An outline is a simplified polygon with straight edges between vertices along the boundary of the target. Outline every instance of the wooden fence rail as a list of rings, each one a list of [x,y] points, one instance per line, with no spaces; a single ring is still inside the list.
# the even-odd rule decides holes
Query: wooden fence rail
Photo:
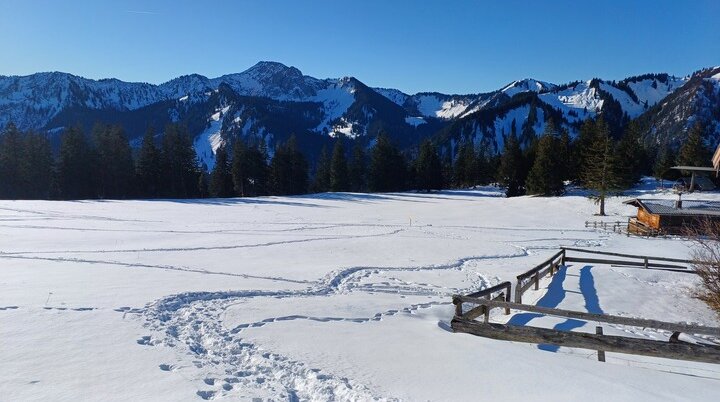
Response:
[[[478,322],[463,316],[455,316],[450,324],[454,331],[487,337],[493,339],[581,348],[597,350],[604,355],[604,351],[720,364],[720,346],[686,343],[678,340],[679,333],[702,334],[720,336],[720,328],[699,326],[601,314],[595,314],[520,304],[498,300],[491,300],[462,296],[454,296],[452,301],[462,309],[462,303],[471,303],[480,305],[472,310],[480,308],[488,316],[492,308],[509,308],[549,315],[607,323],[658,329],[673,332],[669,342],[629,337],[603,335],[601,328],[596,334],[560,331],[552,329],[491,323],[486,319],[484,323]]]
[[[564,247],[559,251],[543,262],[516,277],[515,302],[510,302],[511,282],[504,282],[489,288],[463,296],[454,295],[455,313],[451,326],[455,332],[463,332],[495,339],[591,349],[597,350],[599,360],[604,362],[604,351],[616,352],[720,364],[720,346],[701,344],[686,343],[679,340],[680,333],[709,335],[720,339],[720,328],[600,314],[596,314],[522,304],[522,296],[531,286],[539,290],[539,280],[548,275],[552,276],[567,262],[582,262],[687,273],[696,273],[692,268],[699,261],[671,258],[628,254]],[[604,335],[601,326],[596,327],[596,333],[566,332],[552,329],[489,323],[490,310],[494,308],[505,308],[505,314],[510,314],[510,309],[595,322],[656,329],[672,332],[669,342],[637,338]],[[611,259],[585,257],[581,254],[587,254],[616,257]],[[467,303],[476,306],[464,313],[463,305]],[[480,316],[484,316],[483,322],[474,321]]]
[[[517,281],[515,289],[515,303],[522,303],[522,296],[524,292],[534,285],[535,290],[539,290],[539,281],[545,276],[549,274],[551,277],[564,264],[566,251],[562,249],[548,259],[539,264],[533,268],[517,276]]]

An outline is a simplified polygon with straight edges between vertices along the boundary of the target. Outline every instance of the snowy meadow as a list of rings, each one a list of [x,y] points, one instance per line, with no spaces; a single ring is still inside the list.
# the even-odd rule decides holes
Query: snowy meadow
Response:
[[[596,205],[581,195],[545,198],[524,197],[504,198],[496,188],[435,193],[359,194],[344,193],[286,197],[198,200],[115,201],[0,201],[0,401],[57,401],[318,400],[613,400],[714,400],[720,392],[720,366],[608,353],[606,364],[598,362],[594,351],[502,342],[449,331],[453,314],[452,295],[469,293],[513,278],[565,246],[681,258],[688,258],[691,246],[681,239],[644,239],[585,227],[584,221],[595,220]],[[528,304],[541,300],[561,308],[716,326],[720,324],[708,308],[690,296],[697,279],[692,275],[625,268],[571,265],[526,295]],[[579,331],[594,331],[594,324],[518,313],[510,318],[516,323]],[[607,220],[625,220],[635,209],[621,203],[629,197],[610,199]],[[609,326],[606,333],[661,339],[669,335],[638,328]],[[628,195],[671,198],[672,194],[638,189]],[[498,313],[492,319],[502,323],[509,318]]]

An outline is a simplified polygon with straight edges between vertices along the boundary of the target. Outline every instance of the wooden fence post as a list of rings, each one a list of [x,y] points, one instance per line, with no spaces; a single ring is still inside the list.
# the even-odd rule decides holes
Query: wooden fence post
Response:
[[[535,274],[534,279],[534,290],[539,290],[539,272]]]
[[[462,310],[462,306],[463,302],[460,300],[456,300],[458,299],[452,301],[455,303],[455,316],[458,317],[462,316],[463,312]]]
[[[644,259],[644,267],[646,270],[649,266],[649,262],[647,257],[645,258]]]
[[[605,353],[603,350],[599,350],[597,351],[598,355],[598,361],[603,362],[605,362]],[[599,335],[603,335],[603,330],[601,326],[596,326],[596,334]]]

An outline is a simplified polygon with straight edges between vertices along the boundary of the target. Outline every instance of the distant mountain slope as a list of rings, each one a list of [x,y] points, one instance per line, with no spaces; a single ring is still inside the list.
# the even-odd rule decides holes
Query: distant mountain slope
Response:
[[[680,144],[686,137],[688,129],[698,122],[706,126],[706,140],[710,146],[715,147],[720,139],[720,66],[699,71],[692,75],[684,85],[667,96],[657,100],[653,106],[639,118],[648,128],[645,138],[648,145],[659,144],[670,144],[676,146]]]
[[[115,79],[92,80],[64,73],[40,73],[22,77],[0,77],[0,129],[12,121],[23,130],[37,130],[55,133],[68,126],[79,124],[89,129],[97,121],[122,125],[131,139],[139,138],[149,126],[160,133],[168,122],[180,122],[188,126],[204,162],[211,167],[215,148],[236,137],[264,140],[270,148],[294,133],[299,137],[301,146],[312,158],[323,145],[329,145],[333,138],[346,137],[368,145],[378,132],[385,130],[402,149],[414,148],[423,138],[434,136],[452,152],[460,141],[473,140],[499,151],[507,135],[514,130],[525,144],[541,133],[549,117],[574,134],[584,120],[602,114],[616,130],[630,119],[638,117],[652,127],[647,141],[679,143],[688,126],[698,119],[706,122],[717,136],[720,77],[720,69],[706,69],[690,77],[679,78],[664,74],[650,74],[628,78],[618,82],[595,79],[559,85],[529,78],[513,82],[495,91],[477,94],[444,94],[433,92],[410,94],[391,88],[372,88],[355,78],[320,79],[304,75],[296,68],[273,62],[260,62],[246,71],[210,79],[196,74],[179,77],[159,85],[123,82]]]

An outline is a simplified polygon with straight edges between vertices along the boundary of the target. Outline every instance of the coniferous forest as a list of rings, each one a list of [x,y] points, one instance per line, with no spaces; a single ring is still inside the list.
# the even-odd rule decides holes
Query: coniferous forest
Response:
[[[45,135],[31,132],[20,132],[12,123],[0,135],[0,199],[100,199],[241,197],[351,191],[358,192],[431,191],[496,183],[504,188],[507,196],[530,195],[552,196],[562,194],[567,184],[572,183],[585,187],[601,200],[608,194],[633,186],[644,175],[653,175],[659,179],[676,179],[679,173],[669,168],[677,164],[702,166],[709,164],[710,152],[702,142],[704,127],[697,125],[690,131],[688,141],[676,152],[669,147],[646,149],[640,135],[641,130],[634,121],[626,125],[620,137],[613,136],[609,125],[602,117],[585,121],[575,138],[549,121],[542,133],[524,147],[514,131],[505,138],[503,151],[498,155],[470,141],[458,144],[453,154],[443,153],[431,139],[426,139],[415,150],[402,152],[382,130],[368,150],[346,138],[335,139],[332,149],[324,147],[313,167],[300,150],[294,135],[270,151],[264,142],[247,142],[237,139],[216,150],[214,167],[209,172],[199,164],[189,132],[183,125],[169,124],[161,136],[148,129],[137,148],[133,150],[121,126],[96,124],[89,133],[77,127],[67,128],[60,136],[59,146],[54,148]]]

